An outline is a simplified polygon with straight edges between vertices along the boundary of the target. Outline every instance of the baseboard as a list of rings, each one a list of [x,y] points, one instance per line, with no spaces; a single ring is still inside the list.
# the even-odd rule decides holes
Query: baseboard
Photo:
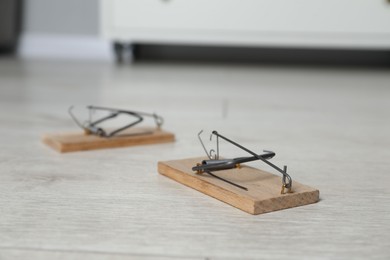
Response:
[[[134,61],[150,60],[155,61],[164,61],[215,62],[259,63],[264,64],[298,65],[353,66],[381,66],[390,67],[390,50],[366,49],[350,49],[320,48],[266,47],[218,46],[196,45],[138,44],[133,44]]]
[[[29,33],[21,35],[20,44],[18,50],[18,56],[24,58],[60,59],[73,60],[112,60],[112,53],[110,43],[106,40],[102,39],[97,36],[66,35],[61,34],[57,35],[47,34],[42,34]]]

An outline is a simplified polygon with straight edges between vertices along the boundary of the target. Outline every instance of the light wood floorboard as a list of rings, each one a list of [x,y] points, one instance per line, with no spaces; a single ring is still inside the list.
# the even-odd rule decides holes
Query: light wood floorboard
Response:
[[[110,64],[100,63],[2,59],[0,65],[0,259],[59,259],[68,258],[123,259],[187,258],[192,259],[303,259],[390,259],[390,72],[384,69],[364,69],[195,64],[140,63],[132,66],[118,67]],[[273,161],[278,165],[287,164],[293,180],[320,189],[320,203],[261,215],[253,216],[177,183],[157,173],[157,161],[202,156],[203,152],[196,135],[202,129],[207,133],[215,130],[259,152],[263,149],[274,150],[277,154]],[[42,144],[39,140],[44,133],[78,130],[65,111],[72,104],[78,107],[93,104],[160,113],[165,117],[164,129],[176,133],[176,143],[140,147],[59,154]],[[221,144],[224,157],[246,155],[233,147]],[[259,163],[251,163],[256,167],[264,167]]]

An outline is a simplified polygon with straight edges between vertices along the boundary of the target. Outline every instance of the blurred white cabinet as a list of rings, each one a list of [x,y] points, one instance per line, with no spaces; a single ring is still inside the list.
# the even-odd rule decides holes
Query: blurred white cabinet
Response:
[[[248,46],[281,46],[355,48],[369,48],[390,49],[390,3],[386,0],[101,0],[102,27],[102,35],[112,40],[139,43],[169,43]]]

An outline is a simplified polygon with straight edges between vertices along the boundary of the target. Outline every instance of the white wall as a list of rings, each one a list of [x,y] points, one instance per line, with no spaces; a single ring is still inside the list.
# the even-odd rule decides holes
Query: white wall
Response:
[[[76,59],[81,60],[89,59],[96,60],[112,60],[112,53],[109,41],[100,38],[100,29],[99,12],[100,0],[25,0],[24,5],[23,30],[18,52],[18,55],[24,58]]]
[[[24,13],[24,24],[23,28],[25,33],[38,34],[65,34],[80,35],[97,36],[99,31],[99,0],[25,0]]]

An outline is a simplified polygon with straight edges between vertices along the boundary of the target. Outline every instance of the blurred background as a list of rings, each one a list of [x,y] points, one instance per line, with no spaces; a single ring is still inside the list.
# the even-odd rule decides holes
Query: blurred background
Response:
[[[131,59],[152,59],[205,61],[307,64],[389,65],[389,53],[390,33],[389,2],[385,0],[368,1],[364,0],[353,1],[349,0],[312,1],[302,0],[291,1],[281,0],[272,1],[266,0],[220,1],[147,0],[142,2],[117,0],[113,1],[95,0],[76,1],[46,0],[2,0],[0,8],[0,44],[2,53],[17,53],[20,57],[82,59],[114,59],[119,62],[127,62]]]

